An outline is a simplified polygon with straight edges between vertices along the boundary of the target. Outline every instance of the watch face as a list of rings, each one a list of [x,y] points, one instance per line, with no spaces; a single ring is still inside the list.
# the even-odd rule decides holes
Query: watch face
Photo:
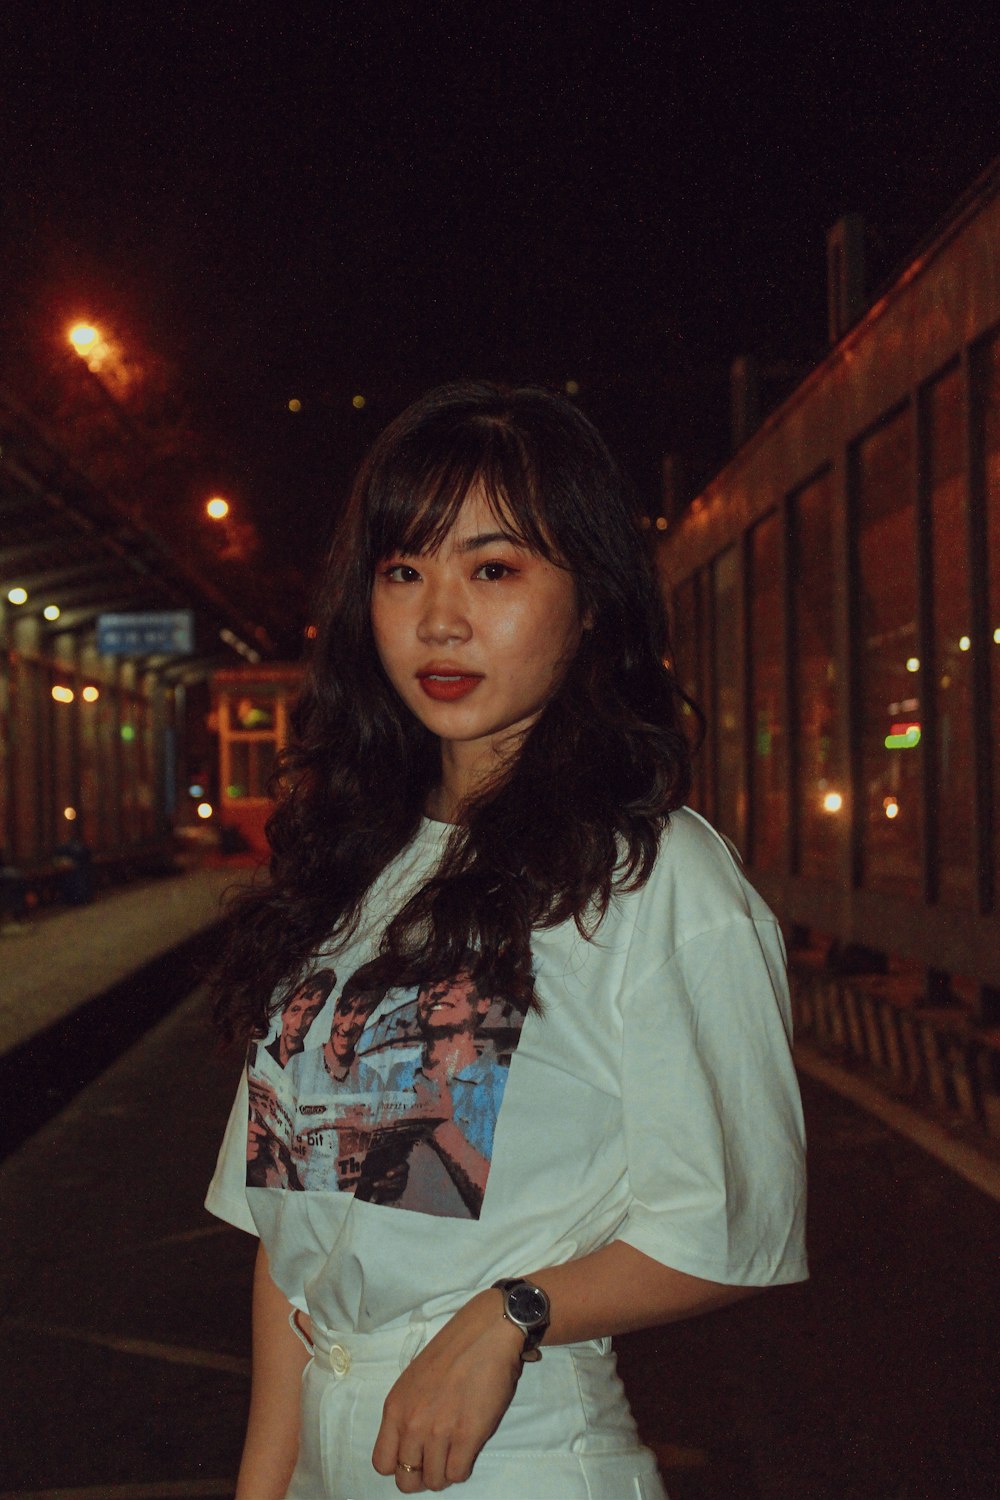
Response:
[[[522,1284],[511,1289],[507,1294],[507,1304],[508,1314],[514,1322],[523,1327],[530,1328],[547,1320],[549,1311],[548,1299],[541,1290],[530,1285]]]

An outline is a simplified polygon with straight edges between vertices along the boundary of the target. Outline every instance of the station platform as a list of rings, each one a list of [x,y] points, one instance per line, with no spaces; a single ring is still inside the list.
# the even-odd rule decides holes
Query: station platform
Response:
[[[92,904],[58,910],[44,909],[26,923],[0,929],[0,1058],[42,1032],[219,921],[221,897],[227,888],[250,877],[247,868],[219,861],[102,892]]]

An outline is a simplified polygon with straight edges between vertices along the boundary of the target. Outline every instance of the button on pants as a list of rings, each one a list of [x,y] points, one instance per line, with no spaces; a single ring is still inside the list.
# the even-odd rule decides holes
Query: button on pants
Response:
[[[444,1491],[456,1500],[667,1500],[652,1454],[641,1445],[617,1374],[613,1354],[597,1344],[545,1347],[541,1361],[525,1364],[512,1404],[476,1461],[471,1478]],[[326,1333],[315,1328],[316,1346],[303,1376],[302,1417],[299,1458],[285,1500],[399,1500],[394,1478],[378,1475],[370,1463],[385,1398],[398,1376],[441,1325],[417,1324],[369,1334]]]

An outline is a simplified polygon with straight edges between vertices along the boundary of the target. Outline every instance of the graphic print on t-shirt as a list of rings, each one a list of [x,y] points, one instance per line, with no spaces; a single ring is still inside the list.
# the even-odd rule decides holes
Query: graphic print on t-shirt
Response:
[[[246,1185],[302,1191],[348,1192],[360,1200],[441,1216],[479,1218],[492,1157],[494,1134],[512,1054],[519,1041],[523,1017],[510,1003],[480,988],[467,968],[452,975],[406,992],[367,989],[359,975],[349,977],[334,1004],[328,1030],[323,1024],[306,1040],[316,1013],[288,1039],[285,1015],[315,975],[303,981],[282,1012],[281,1028],[273,1043],[252,1045],[248,1061],[250,1104]]]

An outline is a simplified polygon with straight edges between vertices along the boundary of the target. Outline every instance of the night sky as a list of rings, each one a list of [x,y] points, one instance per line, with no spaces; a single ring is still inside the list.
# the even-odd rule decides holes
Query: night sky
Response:
[[[8,10],[0,72],[5,126],[0,231],[6,310],[29,288],[38,316],[83,314],[162,354],[185,387],[220,481],[281,555],[307,563],[317,554],[358,457],[382,423],[429,385],[462,375],[580,387],[580,399],[624,461],[648,510],[656,513],[660,454],[672,448],[699,462],[725,458],[729,360],[741,352],[803,372],[824,351],[826,230],[844,211],[860,211],[871,224],[873,281],[886,277],[1000,150],[1000,61],[995,6],[839,4],[699,5],[425,4],[57,5]]]

